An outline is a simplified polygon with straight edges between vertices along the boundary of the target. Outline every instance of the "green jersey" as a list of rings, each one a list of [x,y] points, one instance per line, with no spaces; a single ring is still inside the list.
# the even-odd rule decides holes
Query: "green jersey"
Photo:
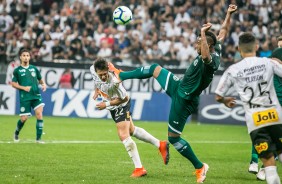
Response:
[[[15,69],[13,73],[13,77],[12,81],[17,83],[22,86],[31,86],[31,88],[29,92],[27,92],[23,90],[19,90],[20,94],[20,101],[25,101],[37,99],[41,99],[41,96],[40,91],[38,85],[38,81],[41,80],[42,77],[39,71],[35,66],[31,65],[30,64],[27,68],[20,66]]]
[[[274,75],[274,84],[275,90],[280,104],[282,107],[282,78],[276,75]],[[275,48],[277,49],[273,50],[271,58],[272,57],[277,58],[281,60],[282,62],[282,48]]]
[[[197,56],[195,60],[192,62],[190,66],[186,71],[183,78],[180,83],[178,92],[181,97],[188,100],[195,100],[195,97],[198,97],[201,93],[211,82],[213,78],[215,72],[218,68],[220,63],[221,49],[221,43],[217,42],[215,46],[215,52],[211,54],[211,61],[209,64],[205,64],[202,59],[201,55]]]
[[[280,104],[282,107],[282,78],[276,75],[274,75],[274,84],[275,90]]]

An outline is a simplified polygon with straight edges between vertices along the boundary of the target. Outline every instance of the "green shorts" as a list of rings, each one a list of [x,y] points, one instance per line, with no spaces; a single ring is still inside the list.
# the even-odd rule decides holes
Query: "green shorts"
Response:
[[[172,73],[167,70],[163,68],[162,69],[157,79],[162,88],[171,98],[171,106],[169,116],[169,120],[168,131],[174,133],[181,134],[183,130],[188,118],[192,113],[196,111],[198,104],[198,100],[192,101],[181,98],[178,93],[178,89],[180,81],[179,78]]]
[[[45,105],[42,101],[42,99],[36,99],[32,100],[24,101],[20,102],[20,116],[25,116],[25,115],[29,116],[33,115],[31,113],[31,108],[33,108],[35,110],[40,107],[42,106],[46,106]]]

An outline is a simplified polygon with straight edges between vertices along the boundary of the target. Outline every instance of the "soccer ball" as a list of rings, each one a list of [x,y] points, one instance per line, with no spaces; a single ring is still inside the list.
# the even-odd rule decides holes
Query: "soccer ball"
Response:
[[[125,25],[129,23],[132,19],[132,12],[128,7],[124,6],[120,6],[116,8],[113,13],[113,20],[116,24],[121,25]]]

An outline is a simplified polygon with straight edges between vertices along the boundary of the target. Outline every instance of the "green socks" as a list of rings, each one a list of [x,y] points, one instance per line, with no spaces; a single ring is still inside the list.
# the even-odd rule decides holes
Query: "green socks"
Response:
[[[149,66],[140,67],[134,70],[126,72],[120,72],[119,76],[122,81],[124,80],[131,79],[143,79],[152,77],[155,69],[155,68],[160,65],[157,64],[153,64]]]
[[[252,147],[252,151],[251,162],[250,163],[254,162],[257,163],[258,163],[258,155],[253,145]]]
[[[16,135],[19,135],[20,130],[21,130],[25,123],[22,123],[21,120],[18,120],[17,125],[15,132]]]
[[[37,120],[36,125],[36,140],[40,140],[41,138],[41,136],[43,132],[43,120]]]
[[[194,169],[199,169],[203,167],[203,163],[200,161],[198,159],[194,153],[191,147],[188,142],[183,139],[180,137],[168,137],[169,141],[181,155],[188,159],[193,165],[196,168]]]

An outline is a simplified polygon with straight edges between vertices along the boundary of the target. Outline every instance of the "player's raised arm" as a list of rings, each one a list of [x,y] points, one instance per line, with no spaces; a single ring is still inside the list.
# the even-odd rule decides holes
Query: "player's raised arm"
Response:
[[[224,21],[221,27],[219,34],[217,38],[218,41],[222,42],[225,38],[229,30],[230,25],[231,15],[237,10],[237,6],[232,4],[230,4],[228,8],[226,16]]]
[[[208,24],[204,24],[201,29],[201,39],[200,37],[201,45],[201,51],[202,59],[204,62],[205,63],[210,63],[211,59],[210,51],[208,41],[207,43],[206,32],[211,28],[212,24],[210,23],[206,23]]]

